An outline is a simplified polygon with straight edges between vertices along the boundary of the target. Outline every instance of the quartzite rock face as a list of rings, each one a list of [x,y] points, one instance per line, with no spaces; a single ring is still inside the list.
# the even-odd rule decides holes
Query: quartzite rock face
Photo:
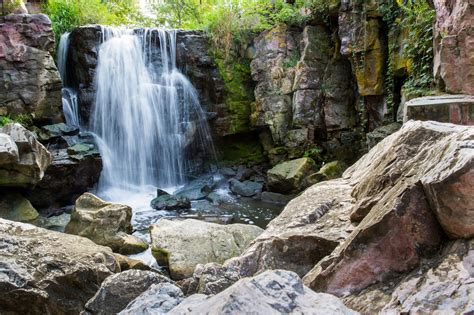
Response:
[[[447,93],[468,94],[474,95],[474,60],[472,57],[474,54],[473,35],[474,27],[474,3],[470,0],[433,0],[436,10],[436,21],[434,25],[434,73],[439,85],[445,88]]]
[[[0,96],[0,115],[10,115],[15,116],[21,114],[31,115],[36,120],[41,122],[62,121],[61,82],[60,77],[52,57],[55,45],[54,36],[51,26],[51,22],[47,16],[42,14],[33,15],[23,14],[15,14],[0,17],[0,69],[2,69],[2,76],[0,76],[0,85],[2,89]]]
[[[110,248],[97,245],[85,238],[41,229],[28,224],[16,223],[0,219],[0,313],[11,314],[78,314],[84,309],[84,305],[95,293],[103,280],[111,274],[119,271],[119,267]]]
[[[366,208],[365,200],[377,200],[367,212],[366,216],[343,244],[321,262],[304,278],[305,283],[316,290],[332,293],[340,296],[357,292],[374,283],[385,281],[403,272],[408,272],[419,265],[421,259],[435,252],[440,247],[443,234],[439,222],[447,234],[451,232],[450,228],[460,229],[465,237],[472,237],[472,222],[466,219],[462,222],[445,215],[455,209],[459,212],[454,217],[463,218],[471,216],[470,211],[474,206],[472,197],[466,195],[465,187],[469,191],[473,185],[472,166],[473,149],[472,144],[474,128],[431,122],[410,121],[403,126],[401,130],[383,140],[343,175],[351,181],[353,186],[352,196],[358,201],[353,208],[356,212],[360,206]],[[449,182],[449,194],[439,194],[439,182]],[[462,199],[467,206],[457,209],[458,198]],[[434,180],[431,193],[427,189]]]
[[[0,139],[4,143],[0,147],[3,148],[4,163],[0,163],[0,187],[30,187],[36,184],[42,179],[45,172],[52,160],[51,154],[42,144],[37,141],[32,133],[18,123],[6,125],[0,129],[0,134],[4,135]]]
[[[145,291],[152,285],[171,281],[169,279],[155,272],[138,270],[128,270],[126,271],[112,275],[103,281],[99,289],[93,297],[86,304],[85,309],[89,312],[93,314],[103,315],[108,314],[115,314],[123,310],[128,304]]]
[[[386,283],[418,267],[423,260],[433,255],[441,247],[445,232],[454,237],[472,238],[472,196],[467,194],[472,191],[472,144],[474,128],[434,122],[409,121],[401,129],[378,144],[366,155],[344,173],[343,178],[318,183],[290,202],[279,216],[269,223],[267,230],[258,237],[242,255],[228,260],[220,267],[208,265],[197,268],[189,287],[190,292],[215,292],[228,286],[238,278],[251,276],[268,269],[285,269],[293,271],[304,277],[305,284],[316,290],[341,295],[353,295],[377,283]],[[351,218],[361,222],[357,226],[350,222]],[[458,204],[463,199],[463,205]]]
[[[344,133],[354,134],[353,128],[356,124],[356,114],[352,71],[349,60],[336,50],[337,45],[326,27],[319,25],[308,25],[302,31],[283,25],[279,25],[262,33],[254,39],[255,54],[251,63],[252,79],[257,82],[255,93],[256,103],[252,110],[251,121],[256,127],[268,127],[275,147],[283,151],[284,158],[294,158],[302,156],[306,147],[319,143],[330,142],[326,145],[331,153],[337,155],[339,150],[347,152],[358,152],[358,145],[355,139],[348,141],[349,137],[343,135]],[[347,159],[357,154],[341,154]]]
[[[280,270],[267,271],[253,278],[243,279],[233,285],[217,295],[208,297],[204,295],[196,295],[190,296],[169,312],[171,314],[220,314],[224,313],[233,314],[251,313],[260,314],[352,314],[358,314],[345,306],[339,299],[331,295],[322,293],[316,293],[303,285],[298,275],[292,272]]]
[[[407,313],[434,313],[465,314],[471,312],[474,308],[474,245],[472,240],[458,240],[449,243],[438,255],[431,259],[424,261],[422,265],[404,277],[369,288],[357,294],[343,298],[346,305],[365,314],[384,313],[394,314]]]
[[[227,259],[241,254],[245,249],[262,231],[259,227],[248,225],[238,224],[222,225],[189,219],[182,221],[174,221],[163,219],[156,224],[151,226],[150,230],[152,242],[152,253],[160,265],[168,266],[172,279],[179,280],[192,276],[195,266],[201,264],[212,262],[222,263]]]

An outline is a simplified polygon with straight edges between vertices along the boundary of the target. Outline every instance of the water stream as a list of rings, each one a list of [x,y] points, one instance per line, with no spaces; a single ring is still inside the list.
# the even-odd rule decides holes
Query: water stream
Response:
[[[80,122],[78,106],[77,92],[72,88],[68,86],[67,71],[67,58],[69,50],[69,37],[70,33],[65,33],[61,36],[58,51],[58,70],[60,74],[63,84],[62,92],[62,99],[63,111],[65,118],[66,124],[77,127],[80,127]]]

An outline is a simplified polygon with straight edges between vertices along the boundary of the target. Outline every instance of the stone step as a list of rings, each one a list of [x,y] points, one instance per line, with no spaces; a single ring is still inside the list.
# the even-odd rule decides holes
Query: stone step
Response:
[[[403,121],[405,122],[412,119],[425,121],[428,120],[465,125],[474,125],[474,95],[443,95],[441,96],[434,96],[422,97],[411,100],[405,104]]]

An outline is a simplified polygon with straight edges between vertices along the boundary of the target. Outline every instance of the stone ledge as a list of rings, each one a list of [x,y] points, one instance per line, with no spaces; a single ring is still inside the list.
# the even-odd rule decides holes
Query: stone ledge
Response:
[[[405,106],[403,119],[404,123],[410,119],[423,121],[430,120],[465,125],[474,125],[474,95],[443,95],[441,96],[433,96],[417,98],[407,102]]]

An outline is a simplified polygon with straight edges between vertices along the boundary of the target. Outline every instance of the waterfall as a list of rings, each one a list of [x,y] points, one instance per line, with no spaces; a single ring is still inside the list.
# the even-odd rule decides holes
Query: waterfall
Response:
[[[63,113],[64,113],[66,124],[73,126],[79,127],[80,125],[77,95],[76,91],[68,86],[67,77],[67,59],[69,47],[69,37],[70,33],[65,33],[61,36],[60,40],[57,57],[58,57],[57,64],[58,70],[63,83],[62,96]]]
[[[102,35],[103,42],[99,48],[98,61],[95,78],[96,96],[90,124],[92,130],[97,136],[103,162],[103,169],[99,184],[99,192],[110,189],[135,190],[148,186],[167,187],[185,183],[186,175],[192,167],[191,148],[196,147],[213,155],[212,141],[208,128],[205,114],[201,108],[196,91],[189,81],[176,66],[176,32],[155,29],[131,30],[103,28]]]
[[[69,36],[70,34],[71,33],[67,32],[61,35],[57,55],[58,60],[57,61],[57,67],[64,86],[66,85],[66,64],[69,46]]]

